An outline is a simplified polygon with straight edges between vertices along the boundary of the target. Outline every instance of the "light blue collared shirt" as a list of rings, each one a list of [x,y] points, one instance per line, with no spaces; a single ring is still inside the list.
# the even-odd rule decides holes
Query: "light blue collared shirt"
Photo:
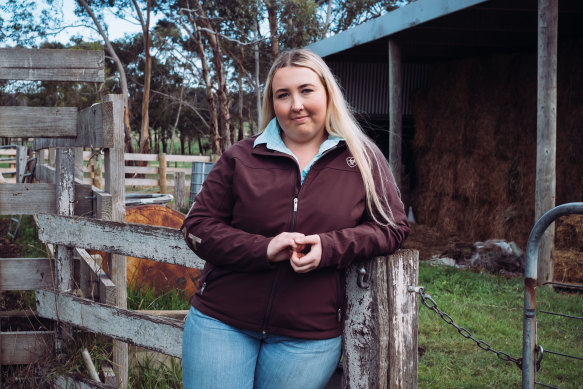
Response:
[[[299,161],[290,149],[286,146],[281,137],[279,129],[279,125],[276,118],[273,118],[265,129],[256,139],[254,143],[254,147],[260,144],[265,144],[268,149],[281,152],[290,155],[297,161],[299,166]],[[306,166],[301,172],[301,181],[302,185],[307,174],[312,166],[322,155],[326,151],[336,146],[341,141],[345,140],[341,137],[328,135],[328,137],[320,146],[317,154]]]

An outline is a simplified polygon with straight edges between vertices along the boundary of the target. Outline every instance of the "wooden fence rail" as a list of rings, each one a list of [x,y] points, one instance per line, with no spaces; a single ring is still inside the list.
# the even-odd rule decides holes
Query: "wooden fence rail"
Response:
[[[407,289],[417,284],[418,252],[413,250],[400,250],[390,256],[380,257],[350,267],[347,271],[347,318],[344,329],[344,363],[343,388],[415,388],[417,384],[417,297]],[[139,257],[201,269],[205,263],[187,248],[179,229],[46,214],[39,214],[38,218],[40,238],[47,243],[80,247]],[[37,292],[38,311],[41,316],[60,320],[66,323],[172,356],[181,357],[182,322],[104,305],[66,293],[42,289]],[[363,280],[365,288],[358,286],[357,279],[363,273],[362,267],[368,278]],[[151,333],[165,334],[151,338]]]
[[[186,197],[190,185],[192,170],[192,163],[199,162],[209,162],[213,159],[209,156],[193,155],[148,154],[124,153],[125,164],[124,169],[126,187],[147,190],[153,189],[160,193],[168,193],[169,189],[178,185]],[[94,139],[88,139],[86,134],[83,140],[75,138],[48,138],[35,140],[35,148],[45,148],[51,146],[69,144],[73,147],[76,144],[88,144],[94,142],[96,149],[98,144],[104,144],[103,138],[110,132],[110,124],[103,124],[103,115],[102,110],[106,107],[100,104],[89,108],[86,120],[93,124],[85,124],[93,128],[99,125],[103,133],[98,136],[94,135]],[[105,173],[103,163],[103,159],[99,153],[85,150],[83,154],[83,166],[77,167],[83,176],[82,183],[103,189],[103,177]],[[16,149],[0,149],[0,165],[0,171],[8,183],[15,183],[16,163],[12,161],[1,162],[1,159],[16,158]],[[46,162],[50,162],[51,158],[42,153],[37,168],[50,167]],[[176,177],[184,173],[184,182],[176,183]],[[146,163],[146,166],[138,166],[139,163]],[[2,116],[0,106],[0,121]],[[179,168],[173,165],[182,165]],[[86,130],[80,133],[85,134]]]

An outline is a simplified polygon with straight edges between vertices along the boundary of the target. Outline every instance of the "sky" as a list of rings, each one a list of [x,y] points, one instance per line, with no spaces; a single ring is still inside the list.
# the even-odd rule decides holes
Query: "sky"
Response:
[[[110,12],[106,12],[105,17],[109,32],[109,40],[115,40],[122,37],[127,33],[132,35],[141,31],[141,27],[137,24],[122,20],[116,17]],[[79,28],[67,28],[56,36],[55,39],[63,43],[68,43],[70,37],[81,34],[86,39],[102,40],[96,31],[92,31],[85,27],[81,27]],[[75,5],[75,0],[60,0],[62,3],[62,10],[66,25],[67,24],[76,24],[76,17],[74,13]]]

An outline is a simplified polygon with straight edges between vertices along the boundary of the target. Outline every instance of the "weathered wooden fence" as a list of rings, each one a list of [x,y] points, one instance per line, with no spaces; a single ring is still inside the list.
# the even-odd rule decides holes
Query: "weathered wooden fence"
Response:
[[[344,370],[344,388],[415,388],[417,381],[417,302],[415,294],[408,292],[408,286],[417,285],[417,275],[418,251],[400,250],[392,255],[373,259],[362,264],[353,266],[347,270],[347,319],[344,330],[343,366]],[[176,229],[138,224],[113,222],[81,217],[71,217],[47,214],[39,214],[38,218],[42,240],[52,244],[78,247],[149,259],[194,268],[202,269],[204,262],[193,253],[185,244],[182,233]],[[54,319],[59,318],[63,322],[172,356],[181,357],[182,321],[148,315],[89,301],[69,293],[57,293],[45,289],[37,293],[40,315]],[[161,336],[152,337],[152,332]]]
[[[124,153],[124,158],[125,164],[124,171],[127,177],[125,181],[125,186],[161,188],[161,193],[165,193],[168,187],[176,186],[173,177],[179,172],[185,173],[186,181],[186,185],[190,185],[190,177],[192,170],[190,164],[197,162],[211,162],[211,156],[193,155],[148,154]],[[78,168],[83,171],[83,182],[101,188],[104,174],[101,154],[95,151],[85,150],[83,153],[83,166]],[[4,151],[0,149],[0,158],[4,157],[7,158],[15,156],[15,150],[8,150]],[[54,161],[51,156],[43,155],[40,162],[54,165]],[[0,168],[0,172],[13,172],[14,168],[4,167],[6,168]],[[187,167],[180,167],[172,166],[173,164],[188,165]],[[146,166],[138,166],[138,163],[146,163]]]
[[[124,153],[125,165],[124,169],[126,191],[169,193],[173,191],[177,209],[182,209],[188,205],[187,200],[191,184],[192,164],[199,162],[211,162],[211,156],[191,155],[145,154]],[[83,183],[92,185],[98,188],[103,188],[103,181],[104,173],[103,158],[99,150],[90,151],[86,150],[82,154],[82,158],[76,157],[76,173]],[[54,148],[47,153],[43,152],[39,153],[39,163],[55,166]],[[3,158],[10,159],[15,159],[16,150],[0,149],[0,162]],[[0,172],[15,174],[15,166],[0,167]],[[15,178],[11,176],[6,176],[8,182],[14,182]]]
[[[195,268],[202,268],[204,262],[187,247],[179,230],[171,228],[125,223],[124,194],[123,110],[120,96],[108,95],[104,102],[77,113],[76,125],[62,125],[55,118],[48,126],[40,123],[39,112],[25,111],[23,115],[36,117],[31,124],[36,130],[22,133],[22,123],[13,130],[4,124],[0,125],[0,136],[54,137],[35,141],[35,148],[56,147],[56,168],[41,164],[36,171],[36,178],[43,183],[0,185],[0,214],[36,214],[39,230],[39,238],[51,248],[49,258],[27,259],[13,258],[0,261],[0,290],[36,290],[37,316],[54,320],[57,324],[55,332],[2,333],[0,337],[0,363],[28,363],[53,350],[60,352],[61,339],[74,327],[111,337],[115,340],[113,354],[116,381],[110,382],[118,387],[127,387],[127,343],[176,357],[181,357],[183,321],[129,310],[126,305],[126,255]],[[344,328],[343,363],[344,369],[343,388],[413,388],[417,386],[417,300],[415,294],[408,292],[408,286],[417,284],[418,252],[409,250],[401,250],[392,255],[373,259],[347,269],[347,319]],[[44,50],[0,49],[0,76],[7,74],[12,78],[29,79],[14,72],[10,66],[33,64],[41,69],[24,69],[22,73],[39,77],[45,68],[55,68],[62,73],[63,63],[87,67],[95,61],[103,67],[103,52],[92,52],[86,57],[78,52]],[[83,182],[81,177],[75,177],[75,152],[80,146],[104,149],[105,174],[104,191]],[[57,387],[108,387],[101,383],[64,374],[54,380]],[[107,275],[86,249],[108,252]],[[78,278],[74,277],[73,264],[79,262]],[[59,107],[43,115],[59,115]],[[16,123],[26,122],[26,118],[17,115]],[[88,81],[100,81],[103,76],[99,74]],[[19,60],[5,60],[14,56]]]
[[[101,102],[81,111],[76,107],[0,107],[0,137],[17,138],[35,138],[35,149],[55,147],[55,169],[40,165],[36,172],[36,178],[44,183],[21,183],[18,171],[22,170],[18,160],[20,145],[16,153],[16,164],[17,176],[14,184],[0,184],[0,215],[32,215],[49,212],[69,216],[80,215],[116,220],[125,220],[123,172],[123,107],[120,95],[109,95]],[[103,82],[104,53],[100,51],[17,49],[0,49],[0,79],[17,80]],[[3,259],[0,264],[0,290],[28,290],[46,287],[56,293],[73,291],[77,284],[73,276],[74,253],[72,247],[62,246],[50,250],[49,258],[24,259],[20,258]],[[63,351],[63,339],[72,328],[64,325],[57,325],[54,332],[44,331],[29,331],[0,334],[1,364],[14,364],[31,363],[40,356]],[[105,150],[105,162],[109,172],[105,178],[104,192],[75,178],[75,153],[79,155],[83,147],[96,147]],[[117,286],[112,301],[125,307],[125,257],[111,256],[110,276]],[[117,379],[127,383],[127,353],[127,344],[114,344],[114,361]],[[110,286],[103,274],[96,273],[103,283]],[[8,320],[12,314],[3,315],[3,320]],[[19,155],[26,155],[26,151],[22,151]],[[17,316],[23,313],[13,312]]]

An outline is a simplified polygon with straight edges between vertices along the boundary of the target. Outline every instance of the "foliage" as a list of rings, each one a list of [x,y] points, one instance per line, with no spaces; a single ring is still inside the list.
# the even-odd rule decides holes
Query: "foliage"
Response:
[[[185,310],[189,309],[188,297],[186,296],[180,291],[176,289],[171,289],[164,291],[157,291],[151,288],[134,285],[128,285],[127,303],[128,309],[137,310]]]
[[[45,48],[69,47],[74,48],[107,49],[106,82],[102,85],[88,85],[81,83],[27,83],[1,88],[4,92],[3,102],[19,99],[31,105],[74,106],[83,108],[99,100],[106,93],[127,93],[129,118],[126,122],[126,139],[130,148],[131,130],[142,139],[150,138],[150,144],[157,145],[160,141],[167,150],[169,141],[178,133],[181,143],[209,137],[209,144],[219,147],[215,152],[220,154],[235,138],[236,126],[257,126],[257,98],[261,93],[262,85],[273,56],[281,49],[301,47],[320,39],[326,31],[339,32],[388,11],[405,0],[335,0],[325,1],[303,0],[206,0],[202,1],[172,0],[133,1],[127,0],[77,0],[74,12],[78,23],[94,30],[97,22],[103,29],[103,38],[107,37],[106,13],[112,14],[120,20],[129,20],[143,27],[142,32],[124,37],[113,42],[85,42],[79,35],[68,43],[42,43]],[[13,43],[32,46],[66,28],[62,10],[62,0],[6,0],[0,7],[0,43]],[[325,9],[321,4],[329,4],[332,12],[331,29],[326,24]],[[203,52],[198,51],[192,38],[200,33]],[[208,79],[202,76],[203,63],[208,67]],[[150,38],[151,46],[147,48],[144,32]],[[95,20],[88,15],[88,8],[93,12]],[[151,78],[151,94],[146,90]],[[156,16],[149,23],[147,15]]]
[[[130,369],[129,380],[129,388],[144,389],[150,388],[163,389],[178,389],[182,388],[182,368],[180,359],[169,357],[165,358],[167,362],[162,363],[149,355],[151,354],[146,354],[143,358],[136,360],[134,367]]]
[[[48,9],[38,10],[37,1],[33,0],[5,0],[0,6],[0,43],[10,40],[17,45],[25,45],[30,44],[39,37],[43,38],[47,36],[48,31],[53,25],[54,15],[50,14]]]

